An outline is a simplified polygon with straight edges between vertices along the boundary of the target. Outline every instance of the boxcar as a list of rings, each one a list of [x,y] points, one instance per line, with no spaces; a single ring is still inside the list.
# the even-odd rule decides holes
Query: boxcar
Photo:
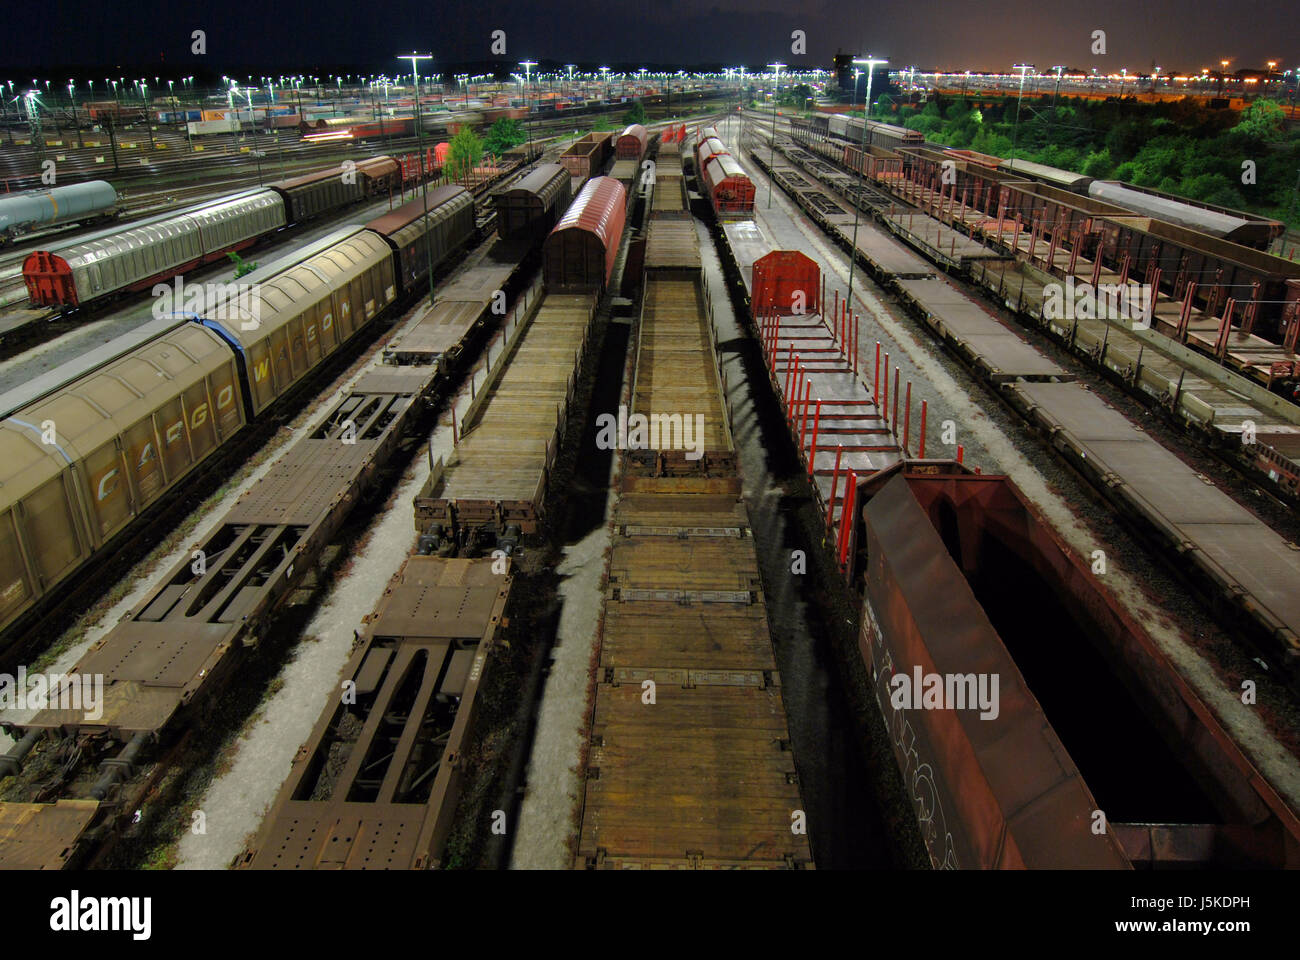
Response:
[[[299,252],[299,262],[268,277],[257,271],[242,279],[254,290],[251,298],[234,291],[218,291],[192,319],[217,331],[233,348],[239,361],[249,412],[255,416],[293,388],[311,370],[340,347],[398,296],[392,250],[383,236],[359,226],[342,227]]]
[[[156,320],[0,398],[0,626],[1,630],[66,580],[97,550],[216,450],[245,423],[234,356],[214,333],[179,319]]]
[[[1087,186],[1089,196],[1123,207],[1139,214],[1202,233],[1208,236],[1263,250],[1267,249],[1270,242],[1285,231],[1285,225],[1280,221],[1213,204],[1191,201],[1156,190],[1115,181],[1090,181]]]
[[[275,190],[252,189],[128,225],[105,230],[61,247],[33,252],[24,260],[24,278],[32,303],[47,306],[74,306],[119,292],[142,289],[185,270],[219,258],[227,251],[239,249],[286,225],[285,201]]]
[[[696,166],[696,173],[702,176],[705,169],[712,158],[729,153],[722,141],[716,137],[710,137],[705,139],[701,139],[697,145],[695,152]]]
[[[639,160],[644,154],[649,138],[646,128],[640,124],[630,124],[618,138],[616,146],[616,154],[619,160]]]
[[[388,156],[378,156],[357,162],[355,169],[362,182],[362,194],[367,197],[388,194],[401,188],[401,166],[395,158]]]
[[[416,198],[366,225],[368,229],[383,237],[394,253],[402,290],[406,291],[426,280],[431,264],[435,270],[473,238],[476,228],[476,222],[473,198],[463,186],[445,185],[428,190],[427,217],[423,198],[418,193]],[[556,165],[559,170],[567,184],[568,174]]]
[[[502,238],[513,239],[530,230],[547,231],[553,227],[556,221],[571,199],[572,175],[562,164],[553,163],[541,165],[511,186],[497,193],[493,199],[498,216],[497,227]]]
[[[269,186],[283,197],[289,222],[303,223],[359,200],[364,196],[366,180],[356,169],[347,170],[340,166],[269,184]]]
[[[720,215],[752,215],[754,207],[755,187],[741,165],[729,154],[722,154],[713,157],[706,165],[702,179],[715,210]]]
[[[573,290],[600,289],[608,282],[621,238],[625,221],[626,193],[622,185],[612,178],[598,177],[588,181],[547,239],[544,246],[544,275],[547,288]]]

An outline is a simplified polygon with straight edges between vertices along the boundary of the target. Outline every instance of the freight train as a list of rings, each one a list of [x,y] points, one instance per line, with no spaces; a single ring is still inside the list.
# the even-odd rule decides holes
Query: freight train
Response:
[[[24,261],[23,274],[31,303],[67,311],[126,293],[142,290],[189,270],[221,259],[229,252],[244,249],[288,226],[304,223],[360,200],[400,188],[400,166],[391,157],[380,156],[321,170],[288,180],[198,203],[174,212],[159,215],[30,253]]]
[[[266,265],[207,299],[199,311],[154,320],[137,330],[0,397],[0,631],[6,632],[119,540],[147,510],[306,379],[308,375],[408,293],[422,288],[429,275],[477,237],[475,203],[464,187],[449,186],[430,192],[427,216],[419,198],[366,225],[349,225]]]
[[[23,235],[39,229],[76,223],[84,225],[116,217],[120,211],[118,195],[112,185],[100,179],[43,190],[0,195],[0,247],[7,245]]]

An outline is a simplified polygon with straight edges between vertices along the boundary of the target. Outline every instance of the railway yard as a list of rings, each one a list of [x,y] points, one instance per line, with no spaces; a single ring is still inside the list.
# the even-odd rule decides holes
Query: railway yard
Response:
[[[1282,221],[1037,164],[944,147],[915,130],[826,110],[756,109],[721,86],[672,89],[648,113],[621,123],[623,101],[530,115],[527,141],[459,172],[433,148],[516,107],[506,91],[457,107],[449,94],[416,137],[400,124],[375,139],[364,101],[352,116],[250,135],[220,134],[196,155],[180,121],[135,131],[117,130],[107,166],[79,129],[58,188],[44,188],[11,134],[0,158],[13,192],[0,198],[0,681],[0,869],[405,870],[1296,869],[1300,856],[1300,265],[1272,252]],[[312,141],[346,124],[356,141]]]

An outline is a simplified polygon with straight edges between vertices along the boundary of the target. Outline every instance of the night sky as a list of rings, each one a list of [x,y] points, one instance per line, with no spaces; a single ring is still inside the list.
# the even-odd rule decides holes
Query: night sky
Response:
[[[1276,59],[1287,69],[1300,60],[1300,17],[1295,0],[1095,0],[1089,3],[1048,3],[1025,0],[939,0],[791,3],[691,0],[493,2],[385,0],[229,0],[223,3],[147,0],[50,0],[7,4],[0,40],[0,75],[19,71],[36,76],[70,65],[168,66],[183,74],[205,67],[217,74],[243,66],[283,72],[332,66],[397,71],[394,53],[414,47],[435,53],[435,66],[490,59],[490,32],[506,30],[508,64],[529,58],[587,63],[760,64],[777,59],[793,66],[826,66],[837,49],[889,57],[893,66],[1005,70],[1015,61],[1031,62],[1044,70],[1057,63],[1106,72],[1146,72],[1154,62],[1166,69],[1198,70],[1232,57],[1234,70]],[[195,28],[207,31],[207,58],[190,55],[190,35]],[[791,55],[789,34],[797,28],[807,32],[807,56]],[[1091,55],[1091,32],[1106,29],[1108,55]]]

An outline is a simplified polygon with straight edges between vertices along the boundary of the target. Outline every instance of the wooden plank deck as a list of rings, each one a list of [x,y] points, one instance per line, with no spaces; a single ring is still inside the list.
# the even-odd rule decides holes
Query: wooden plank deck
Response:
[[[645,285],[632,411],[646,416],[659,415],[703,416],[705,452],[728,451],[732,448],[718,382],[708,317],[699,280],[651,279]]]
[[[575,867],[614,869],[734,869],[812,867],[808,834],[792,832],[792,818],[802,807],[753,538],[734,468],[726,467],[727,477],[689,478],[638,474],[615,505],[582,820]],[[731,454],[732,444],[716,364],[707,305],[699,278],[671,279],[650,274],[646,284],[629,405],[634,413],[703,416],[706,453]],[[625,455],[623,472],[642,469]],[[653,704],[647,700],[645,681],[653,681]]]
[[[448,459],[440,485],[432,494],[445,500],[528,501],[539,495],[549,445],[555,436],[594,310],[594,295],[553,295],[548,295],[500,378],[489,388],[489,396],[482,402],[477,419],[465,426],[459,444]]]

